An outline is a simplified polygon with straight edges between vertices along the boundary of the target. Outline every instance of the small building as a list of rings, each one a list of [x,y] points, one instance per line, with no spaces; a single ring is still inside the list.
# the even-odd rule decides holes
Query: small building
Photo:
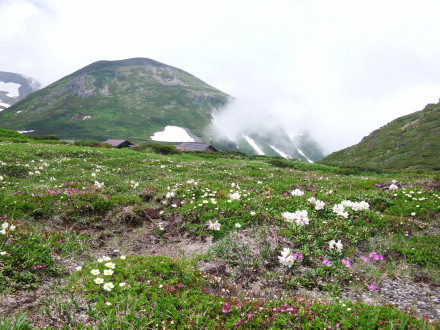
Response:
[[[104,142],[113,146],[111,147],[119,148],[132,147],[136,146],[136,145],[132,143],[127,140],[109,139],[108,140]]]
[[[219,152],[220,150],[216,148],[216,147],[209,143],[201,142],[184,142],[177,146],[176,147],[177,149],[185,151],[195,151],[214,152]]]

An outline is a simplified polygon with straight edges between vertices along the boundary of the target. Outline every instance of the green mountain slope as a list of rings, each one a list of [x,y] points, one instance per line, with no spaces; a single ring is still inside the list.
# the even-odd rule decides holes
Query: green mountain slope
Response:
[[[427,105],[424,110],[396,119],[385,126],[373,132],[358,144],[331,154],[320,161],[324,164],[344,166],[358,166],[391,169],[398,169],[415,168],[436,170],[440,170],[440,103]]]
[[[98,61],[75,72],[44,88],[0,113],[0,128],[19,130],[33,130],[35,135],[53,135],[67,139],[86,139],[105,140],[109,138],[119,139],[145,140],[156,131],[160,131],[167,125],[174,125],[186,128],[196,135],[202,137],[211,120],[211,112],[225,105],[229,96],[182,70],[145,58],[134,58],[120,61]]]

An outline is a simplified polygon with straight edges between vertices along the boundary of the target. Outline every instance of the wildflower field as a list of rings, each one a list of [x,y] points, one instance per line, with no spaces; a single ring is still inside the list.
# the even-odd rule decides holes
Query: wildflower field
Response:
[[[369,172],[267,157],[249,157],[234,153],[192,153],[160,155],[147,148],[143,150],[94,148],[53,143],[0,141],[0,329],[53,328],[127,328],[152,329],[295,328],[434,329],[439,326],[440,241],[439,236],[440,199],[440,180],[437,172]]]

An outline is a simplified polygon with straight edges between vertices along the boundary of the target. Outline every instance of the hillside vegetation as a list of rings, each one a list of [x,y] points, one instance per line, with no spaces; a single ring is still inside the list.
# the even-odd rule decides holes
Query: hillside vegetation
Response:
[[[348,148],[335,152],[321,160],[321,163],[330,165],[343,166],[358,166],[385,169],[419,169],[440,170],[440,103],[427,105],[424,110],[413,113],[409,115],[398,118],[385,126],[373,132],[358,144]]]
[[[438,175],[433,172],[399,172],[378,174],[277,158],[250,157],[237,153],[189,153],[162,155],[145,148],[141,151],[39,143],[13,142],[6,136],[0,140],[0,328],[59,327],[84,328],[285,328],[435,328],[439,326],[436,306],[439,297],[440,265],[439,241],[440,185]]]

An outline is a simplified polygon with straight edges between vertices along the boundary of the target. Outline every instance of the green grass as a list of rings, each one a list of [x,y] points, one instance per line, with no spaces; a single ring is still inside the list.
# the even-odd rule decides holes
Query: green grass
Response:
[[[388,267],[394,263],[402,264],[411,272],[420,271],[432,282],[439,278],[438,224],[440,209],[437,173],[428,171],[383,173],[367,172],[362,169],[346,171],[336,167],[261,157],[250,157],[237,153],[187,153],[162,155],[143,148],[137,150],[97,148],[83,146],[50,144],[45,141],[22,143],[0,141],[0,225],[4,224],[5,233],[0,236],[0,289],[4,295],[19,294],[60,279],[65,283],[42,299],[39,309],[21,311],[11,318],[2,318],[0,326],[19,324],[37,324],[40,320],[59,319],[71,327],[123,327],[229,328],[238,325],[243,328],[335,327],[358,328],[432,327],[427,323],[392,307],[338,302],[341,292],[356,287],[369,292],[365,283],[378,283]],[[215,240],[207,253],[187,258],[169,258],[139,253],[124,259],[112,255],[113,275],[102,275],[107,266],[95,260],[106,251],[106,241],[100,248],[95,238],[144,230],[145,235],[165,244],[170,237],[201,241],[211,238]],[[317,301],[290,295],[277,298],[244,293],[240,286],[252,285],[255,280],[288,293],[298,289],[326,292],[337,300]],[[332,208],[345,200],[368,203],[369,208],[361,210],[346,209],[348,218],[336,214]],[[281,213],[307,210],[308,224],[302,225],[286,222]],[[278,258],[285,247],[303,255],[294,261],[292,267],[283,266]],[[203,261],[227,270],[219,273],[221,280],[197,269]],[[98,269],[105,283],[95,284],[92,269]],[[317,209],[308,201],[312,197],[325,203],[325,208]],[[343,243],[340,253],[328,244],[331,240]],[[104,290],[102,284],[111,282],[115,286],[109,291]],[[303,190],[304,196],[291,196],[294,189]],[[394,191],[387,190],[395,179],[399,189]],[[232,294],[227,281],[237,284]],[[373,254],[385,256],[385,260],[374,260]],[[349,259],[353,267],[346,267],[342,259]],[[370,258],[368,263],[361,262],[361,257]],[[83,270],[72,271],[80,264]]]

